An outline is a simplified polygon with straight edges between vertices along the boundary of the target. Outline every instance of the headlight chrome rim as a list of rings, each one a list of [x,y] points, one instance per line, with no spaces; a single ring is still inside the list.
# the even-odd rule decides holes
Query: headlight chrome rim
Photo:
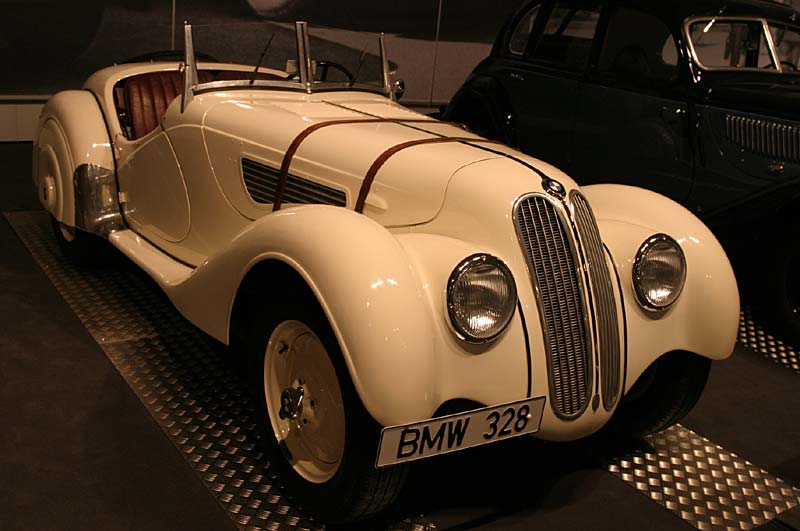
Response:
[[[455,267],[450,276],[447,283],[446,302],[449,320],[451,328],[460,339],[469,343],[479,345],[494,341],[504,333],[515,315],[518,298],[515,280],[511,271],[503,261],[492,255],[484,253],[476,253],[465,258]],[[460,278],[474,269],[481,266],[491,266],[499,270],[506,281],[509,292],[509,298],[512,302],[510,311],[496,328],[495,332],[488,336],[480,337],[472,333],[459,323],[458,308],[454,301],[454,293]]]
[[[661,315],[674,305],[680,297],[684,287],[687,274],[687,266],[684,252],[679,243],[673,238],[666,234],[659,233],[651,236],[644,241],[637,250],[632,270],[633,284],[637,300],[642,308],[654,314]],[[681,274],[679,284],[668,303],[661,305],[655,304],[647,295],[642,285],[642,268],[648,256],[658,244],[667,244],[677,251],[681,264]]]

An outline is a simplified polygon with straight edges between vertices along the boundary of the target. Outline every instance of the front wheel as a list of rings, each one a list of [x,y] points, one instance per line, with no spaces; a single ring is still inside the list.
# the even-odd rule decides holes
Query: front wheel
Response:
[[[689,352],[675,351],[664,355],[653,363],[640,377],[626,394],[608,425],[611,431],[627,435],[640,436],[651,434],[665,429],[677,423],[685,417],[698,401],[705,387],[710,370],[711,360]]]
[[[380,427],[365,410],[353,386],[336,339],[322,311],[315,305],[303,306],[279,305],[276,310],[264,309],[253,321],[245,342],[255,403],[255,420],[262,445],[285,493],[303,512],[326,523],[343,523],[364,519],[388,507],[399,494],[407,473],[405,467],[374,469]]]

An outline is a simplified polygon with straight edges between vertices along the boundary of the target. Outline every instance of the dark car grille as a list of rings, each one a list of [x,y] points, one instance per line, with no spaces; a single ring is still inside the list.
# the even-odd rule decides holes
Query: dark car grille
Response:
[[[725,118],[726,135],[729,140],[744,150],[763,156],[789,162],[800,162],[800,127],[780,123],[774,121],[757,118],[727,114]]]
[[[326,204],[336,206],[346,206],[346,195],[344,191],[334,189],[312,181],[289,174],[287,179],[283,197],[283,203],[320,204]],[[243,179],[248,192],[253,200],[259,203],[265,204],[274,203],[278,182],[278,170],[251,160],[243,158],[241,162]]]
[[[595,218],[588,203],[583,195],[575,191],[571,195],[576,225],[582,242],[591,282],[594,299],[597,331],[597,346],[599,350],[603,404],[606,409],[611,409],[619,396],[620,386],[620,341],[616,302],[612,281],[605,258],[604,250]]]
[[[551,399],[555,412],[566,417],[572,417],[581,413],[587,404],[591,385],[591,352],[587,334],[588,328],[580,275],[570,233],[553,203],[542,195],[527,196],[518,202],[514,214],[516,226],[535,286],[551,376],[550,387]]]

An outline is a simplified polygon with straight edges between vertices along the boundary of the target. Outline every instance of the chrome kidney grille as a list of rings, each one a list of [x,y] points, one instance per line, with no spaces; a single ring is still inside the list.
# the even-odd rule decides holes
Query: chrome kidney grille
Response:
[[[530,270],[542,326],[549,367],[551,403],[555,412],[563,418],[575,418],[586,409],[592,389],[593,351],[598,353],[602,381],[600,387],[605,408],[610,410],[619,398],[621,383],[620,334],[615,294],[602,243],[594,216],[585,198],[574,191],[570,196],[574,219],[568,218],[560,203],[544,195],[534,194],[521,198],[515,206],[514,217],[517,233]],[[578,237],[572,229],[574,224]]]
[[[752,153],[774,159],[790,162],[800,162],[800,127],[763,119],[736,115],[726,114],[725,119],[726,136],[732,142],[741,148]]]
[[[550,371],[550,393],[554,411],[564,417],[575,417],[585,409],[591,390],[591,352],[588,336],[588,325],[579,266],[570,232],[565,225],[566,221],[548,198],[538,195],[523,197],[515,206],[514,217],[517,231],[528,263],[535,289]]]
[[[596,332],[596,346],[599,352],[603,404],[606,409],[611,409],[619,396],[620,388],[620,340],[616,301],[611,276],[605,258],[604,250],[595,218],[585,197],[577,191],[573,191],[570,195],[575,221],[582,243],[591,282],[594,304]]]

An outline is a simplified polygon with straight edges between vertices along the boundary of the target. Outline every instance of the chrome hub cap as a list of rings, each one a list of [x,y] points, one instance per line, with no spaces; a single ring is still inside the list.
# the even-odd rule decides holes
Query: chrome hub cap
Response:
[[[272,333],[265,352],[264,377],[265,397],[272,430],[285,457],[297,473],[310,482],[322,483],[331,479],[338,469],[344,452],[345,428],[344,408],[336,372],[325,348],[312,330],[300,321],[283,321]]]

